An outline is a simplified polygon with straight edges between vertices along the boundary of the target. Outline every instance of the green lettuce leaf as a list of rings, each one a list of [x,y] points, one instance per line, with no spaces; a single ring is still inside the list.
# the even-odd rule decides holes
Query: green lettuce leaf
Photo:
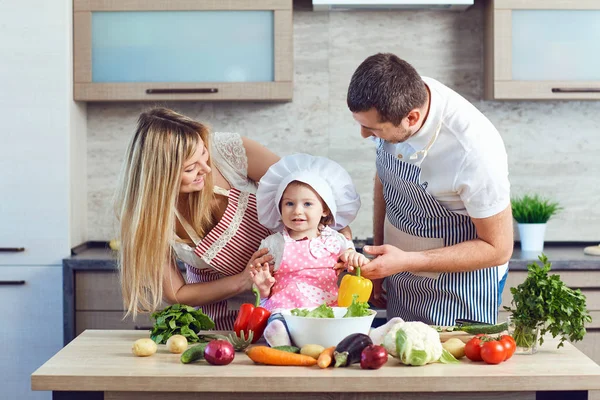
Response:
[[[334,313],[332,308],[328,306],[325,303],[320,306],[310,311],[306,309],[298,309],[298,308],[291,310],[291,314],[297,316],[303,317],[322,318],[335,318]]]
[[[361,317],[370,315],[369,304],[366,302],[358,302],[358,295],[354,293],[351,305],[347,309],[347,313],[343,316],[344,318],[351,317]]]

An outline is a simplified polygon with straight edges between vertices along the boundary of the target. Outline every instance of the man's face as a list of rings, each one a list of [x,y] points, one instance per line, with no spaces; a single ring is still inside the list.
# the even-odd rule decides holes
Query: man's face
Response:
[[[353,118],[361,125],[361,136],[364,138],[368,138],[372,136],[379,138],[391,143],[398,143],[406,141],[414,132],[408,127],[408,119],[404,118],[399,126],[395,126],[390,122],[380,122],[380,117],[379,112],[374,108],[369,109],[371,110],[360,112],[353,112]]]

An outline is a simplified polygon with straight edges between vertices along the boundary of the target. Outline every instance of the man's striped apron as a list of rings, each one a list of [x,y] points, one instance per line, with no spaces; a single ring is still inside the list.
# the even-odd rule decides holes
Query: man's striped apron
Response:
[[[416,153],[420,153],[421,159],[414,163],[404,162],[383,149],[384,140],[378,140],[376,165],[379,177],[383,184],[383,191],[386,207],[386,215],[384,243],[393,245],[405,251],[416,251],[449,246],[477,238],[476,229],[469,216],[449,211],[425,190],[426,185],[420,182],[421,163],[439,133],[440,126],[426,149]],[[383,283],[387,293],[387,318],[400,317],[409,321],[418,320],[431,325],[454,325],[457,318],[466,319],[488,323],[496,323],[498,310],[498,267],[493,267],[469,272],[430,274],[416,274],[404,272],[387,277]]]

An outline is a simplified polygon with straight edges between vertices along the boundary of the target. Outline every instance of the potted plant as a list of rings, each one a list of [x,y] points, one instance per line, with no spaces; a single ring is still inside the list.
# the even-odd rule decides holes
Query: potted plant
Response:
[[[513,217],[517,222],[521,244],[521,250],[524,252],[534,252],[538,254],[543,251],[544,245],[544,238],[547,221],[562,209],[558,203],[543,198],[536,194],[534,195],[527,195],[513,198],[511,202]]]
[[[542,264],[534,262],[528,265],[528,275],[524,282],[517,286],[510,289],[513,298],[510,307],[505,306],[504,310],[511,312],[509,330],[517,345],[517,352],[523,354],[534,354],[537,350],[537,343],[543,344],[543,335],[549,332],[554,337],[560,336],[560,341],[557,347],[561,347],[566,340],[573,342],[582,340],[586,332],[585,323],[592,321],[586,306],[586,298],[579,289],[574,290],[566,286],[559,275],[549,275],[551,264],[543,253],[539,258]]]

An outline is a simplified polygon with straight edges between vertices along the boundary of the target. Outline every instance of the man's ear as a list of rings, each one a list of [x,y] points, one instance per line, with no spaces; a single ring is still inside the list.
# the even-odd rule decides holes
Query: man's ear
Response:
[[[419,109],[415,108],[416,109],[411,110],[407,116],[409,127],[412,127],[419,123],[421,116],[421,112]]]

